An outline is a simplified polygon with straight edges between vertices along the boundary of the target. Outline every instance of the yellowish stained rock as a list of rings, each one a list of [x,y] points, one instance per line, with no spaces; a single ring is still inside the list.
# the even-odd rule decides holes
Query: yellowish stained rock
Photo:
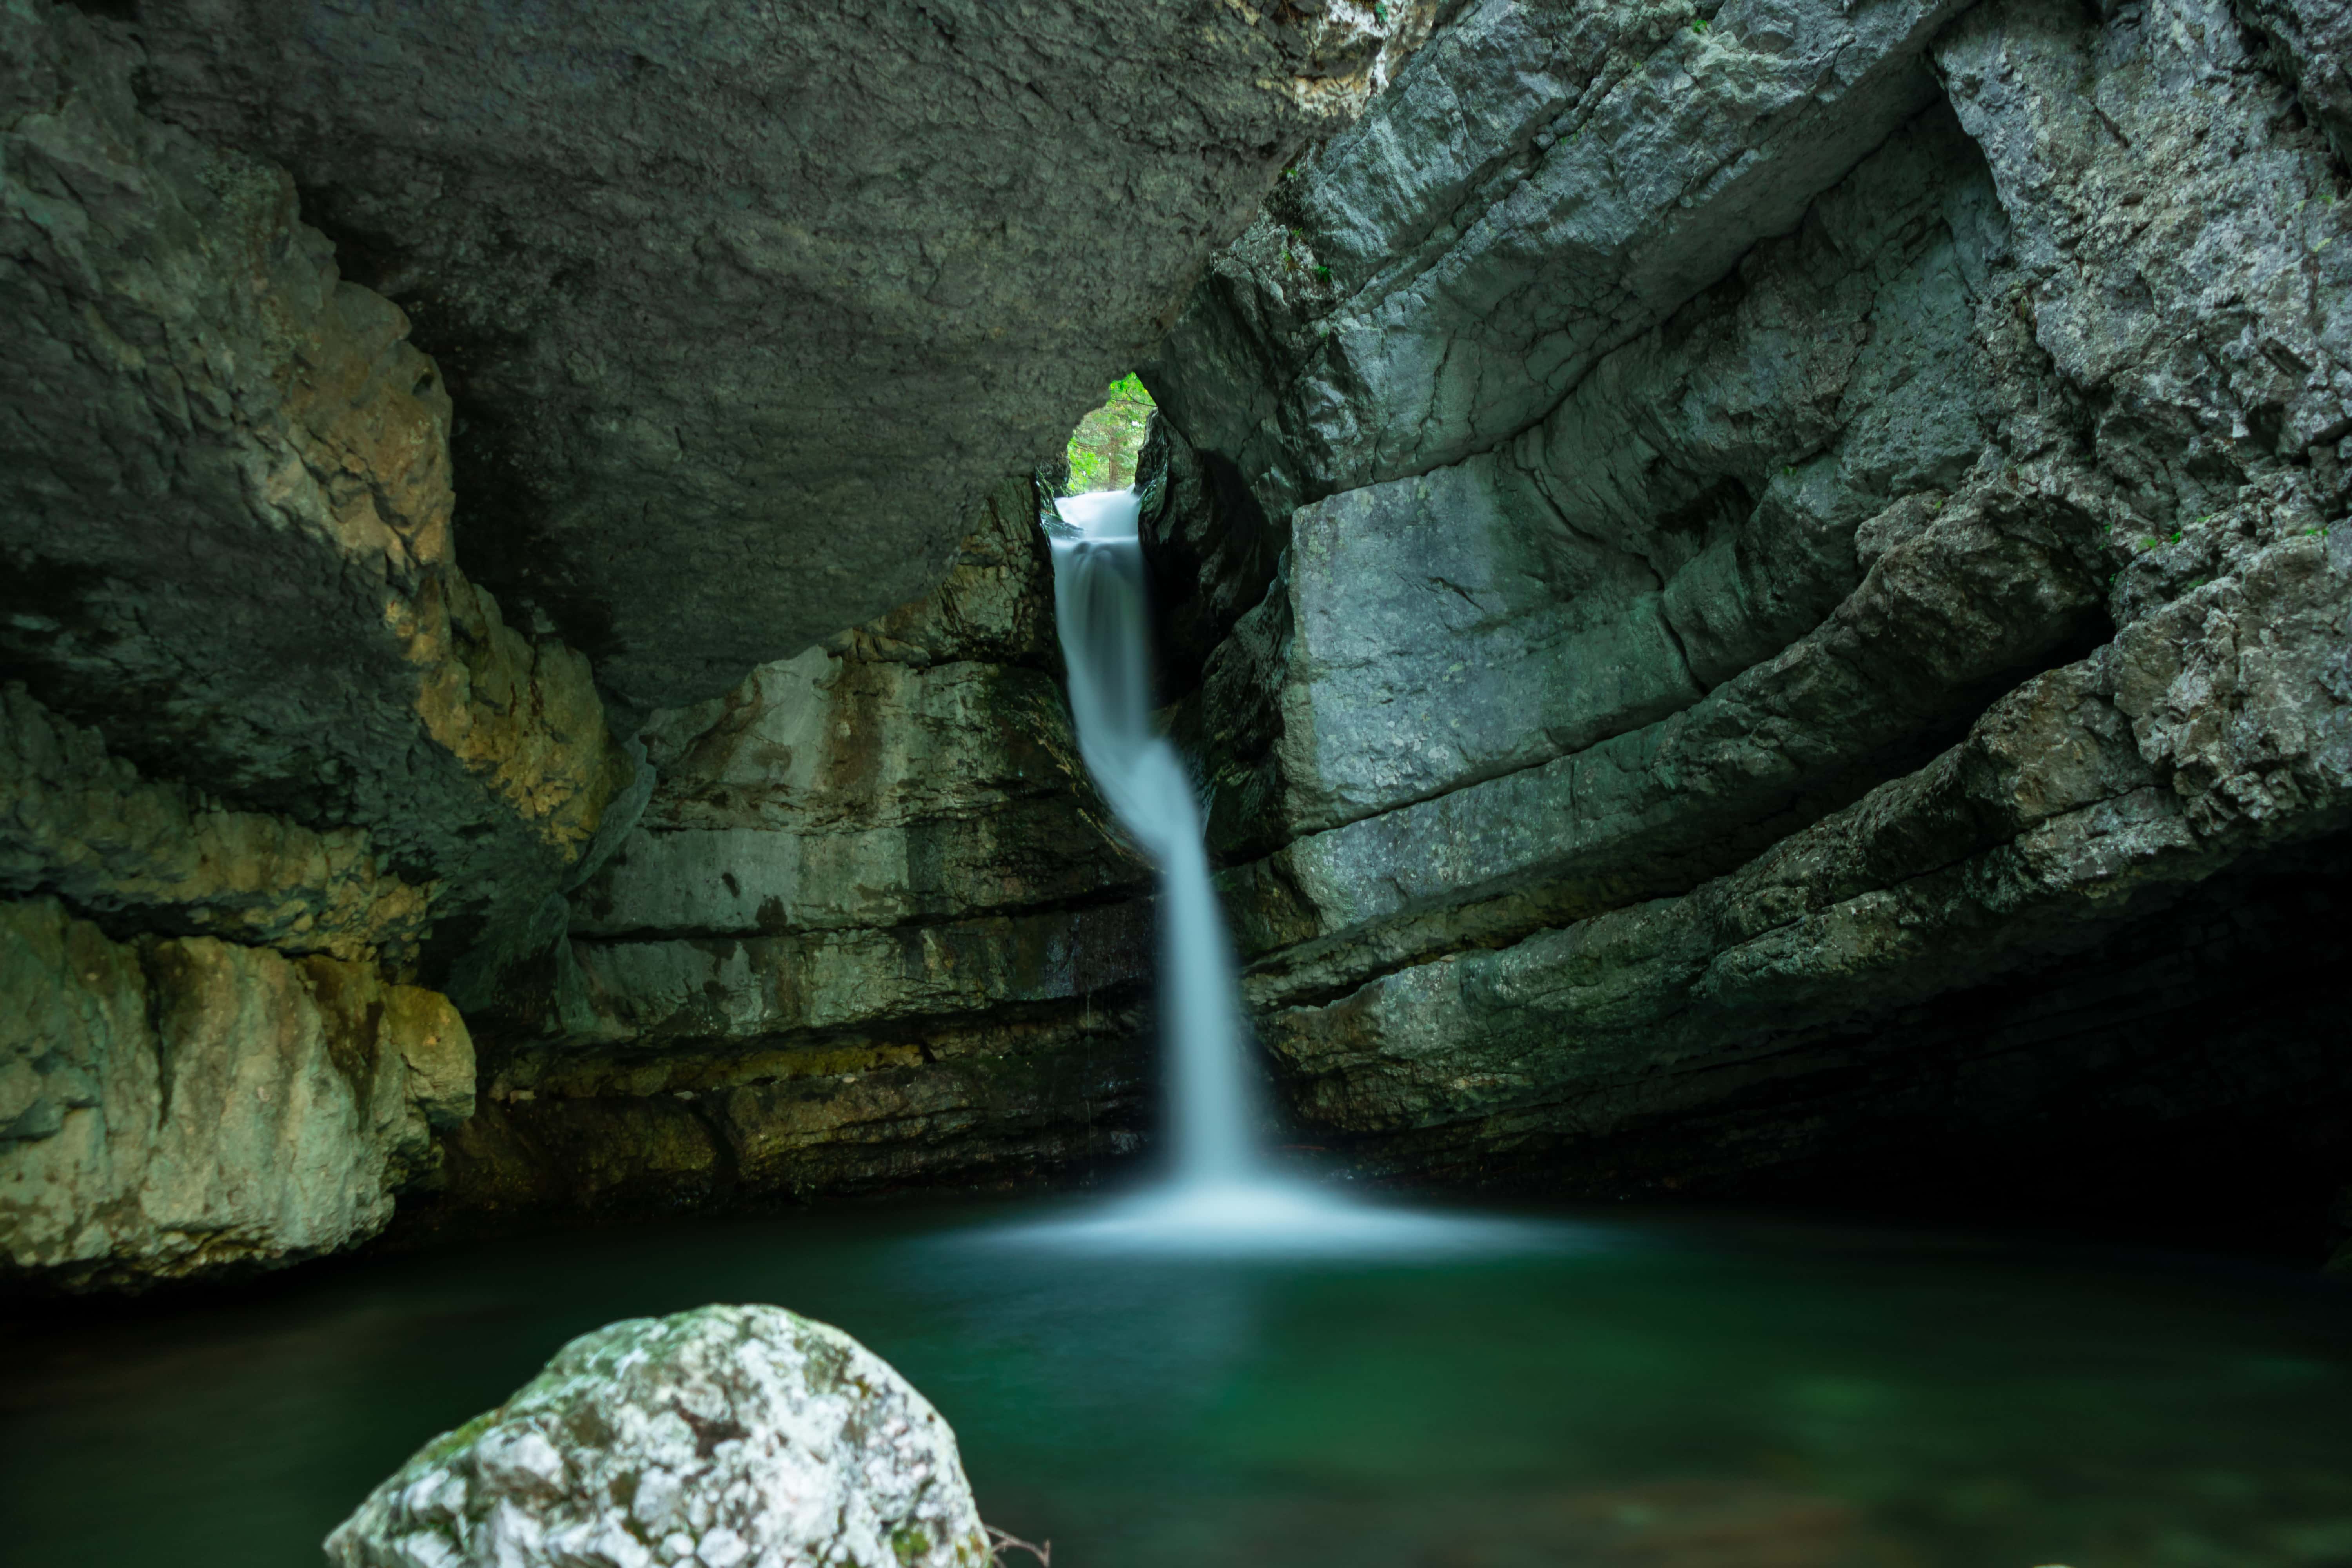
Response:
[[[396,969],[406,963],[428,925],[434,886],[414,886],[381,866],[363,828],[314,830],[276,816],[223,809],[174,784],[143,778],[127,761],[110,755],[97,732],[67,723],[13,685],[0,692],[0,893],[56,892],[84,911],[121,913],[161,928],[360,962],[381,958]]]
[[[237,1264],[278,1264],[334,1250],[376,1232],[392,1217],[394,1192],[429,1173],[437,1160],[429,1131],[470,1116],[474,1099],[473,1046],[455,1009],[436,993],[385,983],[373,967],[194,938],[119,943],[47,899],[0,904],[0,1271],[34,1272],[69,1285],[136,1282]]]

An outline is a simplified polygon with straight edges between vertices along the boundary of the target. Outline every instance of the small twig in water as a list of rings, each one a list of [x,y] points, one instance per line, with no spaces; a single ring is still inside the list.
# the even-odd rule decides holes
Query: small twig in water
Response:
[[[1041,1545],[1030,1543],[997,1528],[982,1523],[990,1541],[991,1561],[1001,1563],[1005,1552],[1013,1549],[1028,1552],[1045,1568],[1051,1568],[1051,1541],[1047,1541]]]

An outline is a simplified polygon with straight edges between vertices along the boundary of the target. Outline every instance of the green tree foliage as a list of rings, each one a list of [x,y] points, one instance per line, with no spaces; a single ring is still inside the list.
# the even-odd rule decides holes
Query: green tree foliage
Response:
[[[1067,443],[1069,478],[1064,493],[1074,495],[1130,487],[1134,480],[1136,464],[1155,404],[1138,378],[1130,374],[1108,387],[1106,402],[1082,418]]]

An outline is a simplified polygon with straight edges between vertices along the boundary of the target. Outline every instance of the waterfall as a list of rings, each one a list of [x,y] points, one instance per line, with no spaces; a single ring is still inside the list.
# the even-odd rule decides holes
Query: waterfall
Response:
[[[1440,1215],[1354,1203],[1321,1186],[1273,1172],[1252,1134],[1258,1110],[1251,1081],[1236,965],[1210,876],[1200,809],[1191,772],[1172,744],[1153,729],[1148,598],[1133,491],[1067,497],[1055,503],[1066,527],[1051,539],[1058,626],[1080,753],[1107,804],[1158,868],[1160,881],[1160,1016],[1170,1076],[1173,1179],[1163,1186],[1057,1219],[992,1233],[999,1239],[1103,1251],[1410,1258],[1527,1248],[1531,1232],[1517,1222]]]
[[[1068,672],[1069,696],[1082,758],[1108,805],[1159,869],[1160,890],[1159,1013],[1171,1078],[1171,1128],[1178,1185],[1197,1188],[1248,1185],[1263,1176],[1250,1129],[1255,1119],[1234,960],[1210,877],[1202,819],[1192,774],[1173,745],[1153,729],[1148,595],[1138,530],[1138,497],[1130,490],[1070,498],[1056,504],[1075,535],[1052,541],[1058,630]]]

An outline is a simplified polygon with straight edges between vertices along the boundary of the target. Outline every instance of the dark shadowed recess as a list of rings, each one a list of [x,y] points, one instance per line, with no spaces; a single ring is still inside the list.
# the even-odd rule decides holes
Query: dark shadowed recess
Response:
[[[1853,1217],[1995,1226],[2200,1247],[2316,1265],[2352,1228],[2336,1192],[2352,1160],[2352,1060],[2344,1017],[2344,976],[2352,971],[2352,834],[2257,858],[2066,952],[2048,954],[1992,981],[1887,1016],[1821,1028],[1774,1047],[1799,1064],[1709,1111],[1600,1140],[1570,1140],[1549,1129],[1481,1123],[1431,1129],[1349,1151],[1371,1173],[1411,1169],[1420,1179],[1521,1194],[1703,1205],[1729,1201]],[[1528,1121],[1558,1121],[1557,1107],[1527,1111]]]

